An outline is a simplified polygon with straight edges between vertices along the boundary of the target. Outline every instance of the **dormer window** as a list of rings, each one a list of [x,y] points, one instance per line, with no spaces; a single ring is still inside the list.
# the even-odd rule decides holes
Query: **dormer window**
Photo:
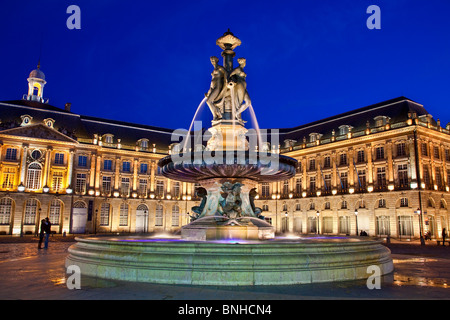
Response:
[[[389,122],[390,118],[386,116],[376,116],[378,117],[374,117],[375,122],[375,126],[378,127],[386,125]]]
[[[147,150],[148,148],[149,140],[147,139],[140,139],[139,141],[138,139],[138,144],[140,149],[143,150]]]
[[[106,134],[102,137],[104,137],[104,143],[111,144],[113,143],[113,137],[115,137],[111,134]]]
[[[54,128],[54,124],[55,120],[50,118],[48,118],[44,120],[44,124],[48,127],[53,129]]]
[[[353,127],[349,125],[342,125],[340,126],[339,127],[339,134],[342,135],[346,135],[351,132],[351,130]]]
[[[322,135],[318,133],[311,133],[309,134],[310,138],[310,142],[314,142],[318,141],[321,137]]]
[[[22,115],[21,117],[22,121],[21,126],[25,126],[31,124],[32,117],[28,115]]]

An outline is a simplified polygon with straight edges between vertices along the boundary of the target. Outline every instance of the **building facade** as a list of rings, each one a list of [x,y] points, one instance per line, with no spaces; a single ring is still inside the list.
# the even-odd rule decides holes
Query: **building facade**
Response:
[[[167,179],[160,174],[157,165],[159,159],[171,153],[173,130],[80,115],[72,112],[70,104],[61,109],[51,105],[44,98],[45,74],[38,68],[30,73],[28,93],[20,100],[0,102],[0,234],[33,234],[38,232],[41,218],[49,217],[55,233],[102,233],[173,232],[189,222],[188,212],[201,201],[195,191],[197,185]],[[256,204],[278,232],[308,234],[356,235],[363,231],[371,236],[406,238],[416,238],[428,232],[432,237],[441,237],[442,228],[449,228],[450,142],[449,126],[444,128],[418,103],[404,97],[394,99],[293,128],[279,130],[279,144],[270,149],[298,160],[296,177],[280,182],[259,184]]]

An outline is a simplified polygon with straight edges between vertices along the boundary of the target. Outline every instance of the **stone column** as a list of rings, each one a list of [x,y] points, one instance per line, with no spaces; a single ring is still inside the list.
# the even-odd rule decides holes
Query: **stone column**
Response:
[[[20,170],[20,182],[19,184],[25,185],[26,164],[27,153],[29,145],[27,144],[23,144],[22,149],[21,159]]]
[[[67,184],[66,188],[73,187],[70,185],[72,185],[73,167],[74,155],[74,151],[72,148],[70,151],[68,163],[67,178]]]
[[[42,181],[42,187],[46,186],[51,187],[47,185],[49,176],[50,176],[50,171],[51,155],[52,147],[48,146],[47,149],[45,156],[44,168],[43,172]]]

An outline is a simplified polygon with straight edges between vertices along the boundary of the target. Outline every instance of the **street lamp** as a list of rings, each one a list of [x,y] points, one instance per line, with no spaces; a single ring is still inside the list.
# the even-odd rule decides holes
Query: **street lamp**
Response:
[[[318,210],[316,213],[317,217],[317,234],[321,233],[319,232],[320,228],[319,221],[320,219],[319,218],[320,214]]]
[[[420,208],[419,209],[418,207],[416,212],[419,216],[419,225],[420,239],[421,245],[425,245],[425,241],[424,241],[422,228],[423,228],[422,220],[422,216]]]
[[[356,236],[358,236],[358,211],[356,208],[355,210],[354,214],[355,212],[356,222]]]

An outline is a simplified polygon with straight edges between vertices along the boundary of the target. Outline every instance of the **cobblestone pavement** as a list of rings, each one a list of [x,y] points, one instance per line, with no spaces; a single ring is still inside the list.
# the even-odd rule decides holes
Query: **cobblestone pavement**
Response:
[[[73,243],[71,238],[52,238],[48,250],[38,250],[36,238],[20,239],[0,238],[0,268],[1,276],[0,299],[18,299],[35,300],[42,299],[69,300],[138,299],[161,300],[276,300],[321,299],[450,299],[450,247],[444,247],[429,243],[424,248],[416,243],[404,243],[398,242],[390,244],[395,267],[394,273],[383,277],[380,289],[369,290],[365,281],[352,281],[316,284],[281,286],[226,287],[208,286],[166,285],[104,280],[82,277],[81,290],[69,290],[66,285],[66,273],[64,262],[68,247]]]

